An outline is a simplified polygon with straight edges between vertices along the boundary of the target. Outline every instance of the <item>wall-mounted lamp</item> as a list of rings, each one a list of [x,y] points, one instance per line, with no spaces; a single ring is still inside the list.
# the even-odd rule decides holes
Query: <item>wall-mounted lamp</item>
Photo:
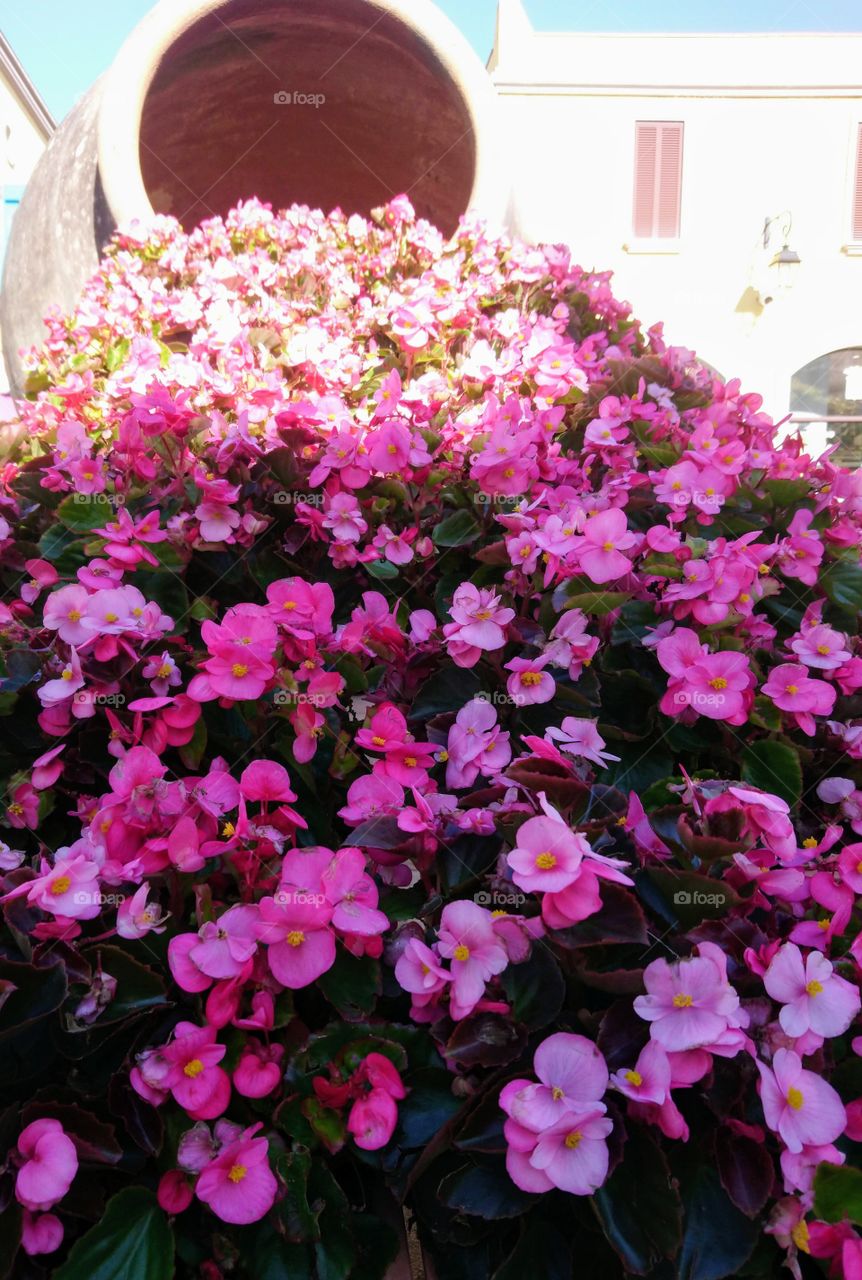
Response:
[[[762,244],[764,249],[769,249],[773,239],[773,229],[779,230],[776,224],[780,224],[780,235],[783,246],[774,252],[769,264],[770,287],[761,294],[762,303],[768,303],[774,300],[775,293],[786,293],[795,284],[796,270],[801,263],[798,253],[789,246],[789,239],[792,226],[792,217],[789,211],[784,212],[771,218],[765,217],[762,234]]]

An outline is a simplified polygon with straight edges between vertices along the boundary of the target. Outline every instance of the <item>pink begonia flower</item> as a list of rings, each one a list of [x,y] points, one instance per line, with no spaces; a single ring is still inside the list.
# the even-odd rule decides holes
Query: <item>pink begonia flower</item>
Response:
[[[395,965],[395,976],[401,988],[412,995],[411,1017],[415,1019],[417,1010],[436,1006],[437,998],[451,980],[452,976],[442,965],[434,952],[423,942],[416,938],[410,938]]]
[[[835,670],[851,660],[852,655],[848,645],[847,636],[825,624],[818,624],[808,627],[803,625],[801,632],[790,640],[789,647],[806,667],[824,670]]]
[[[78,1168],[78,1156],[74,1142],[67,1136],[60,1121],[52,1118],[34,1120],[22,1130],[18,1139],[17,1150],[22,1162],[16,1174],[15,1198],[26,1208],[34,1212],[47,1211],[67,1194]]]
[[[618,508],[612,508],[589,518],[584,525],[583,536],[578,539],[578,558],[581,569],[593,583],[601,585],[618,579],[631,571],[631,561],[623,552],[632,548],[637,543],[637,535],[628,530],[625,513]]]
[[[815,515],[811,510],[803,508],[795,513],[788,527],[788,537],[781,543],[778,557],[781,570],[785,576],[799,580],[808,586],[815,586],[818,578],[819,566],[824,554],[824,547],[817,532],[809,528]]]
[[[212,1119],[222,1114],[227,1108],[230,1098],[230,1080],[226,1073],[218,1064],[226,1054],[226,1046],[216,1042],[216,1030],[210,1026],[200,1027],[192,1023],[180,1022],[175,1029],[173,1040],[160,1051],[167,1068],[161,1078],[159,1087],[172,1093],[175,1101],[194,1119]]]
[[[552,630],[544,652],[549,655],[552,665],[566,667],[571,681],[577,681],[580,677],[584,667],[590,664],[600,642],[598,637],[587,635],[588,618],[580,609],[575,608],[565,611]]]
[[[335,938],[328,926],[332,916],[332,907],[321,894],[319,900],[299,891],[281,890],[277,896],[264,898],[259,905],[259,918],[256,928],[258,939],[267,946],[267,961],[271,972],[278,982],[291,989],[298,989],[309,985],[332,967],[336,956]]]
[[[492,913],[468,899],[446,904],[441,915],[437,946],[440,956],[451,963],[450,1014],[456,1021],[466,1017],[483,997],[487,980],[505,969],[508,963],[506,950],[495,934]]]
[[[321,877],[321,887],[333,909],[331,920],[332,926],[343,934],[357,934],[367,936],[382,934],[389,926],[388,917],[377,908],[379,897],[377,886],[367,873],[365,856],[360,849],[348,847],[337,852]]]
[[[554,1187],[575,1195],[590,1195],[602,1185],[608,1174],[609,1152],[606,1140],[613,1127],[612,1121],[605,1116],[602,1109],[594,1108],[580,1113],[571,1113],[563,1116],[554,1126],[540,1133],[529,1161],[533,1168],[544,1173]]]
[[[69,660],[65,663],[58,677],[52,680],[47,681],[37,689],[37,695],[45,708],[64,702],[75,695],[85,684],[79,657],[76,650],[71,647]]]
[[[553,699],[556,688],[556,684],[552,676],[543,669],[551,659],[547,653],[537,658],[513,658],[505,664],[505,669],[513,673],[507,680],[507,692],[516,706],[522,706],[545,703]]]
[[[35,1214],[25,1209],[22,1214],[21,1235],[21,1245],[29,1257],[55,1252],[61,1246],[64,1236],[64,1228],[60,1220],[53,1213]]]
[[[35,788],[28,782],[22,782],[12,790],[5,812],[5,821],[11,826],[18,829],[28,828],[34,830],[38,824],[40,803],[38,794]]]
[[[447,651],[457,666],[472,667],[480,660],[482,652],[493,652],[503,647],[506,641],[506,628],[515,615],[515,610],[500,605],[500,597],[491,589],[481,589],[466,581],[454,591],[450,612],[453,622],[444,625],[443,632],[447,642]]]
[[[265,1216],[274,1203],[279,1186],[268,1162],[268,1144],[266,1138],[254,1136],[263,1125],[258,1123],[243,1131],[236,1140],[227,1144],[199,1175],[194,1194],[224,1222],[243,1225],[258,1221]]]
[[[86,611],[89,594],[84,586],[73,584],[62,587],[48,596],[44,603],[43,624],[48,629],[57,631],[60,639],[71,646],[79,646],[91,637],[90,631],[83,626],[81,621]]]
[[[459,710],[449,731],[447,745],[448,758],[446,772],[446,788],[459,789],[473,785],[481,773],[492,777],[512,761],[509,734],[500,729],[495,707],[484,698],[475,697]]]
[[[167,1213],[174,1216],[186,1210],[194,1198],[194,1191],[191,1183],[185,1173],[181,1169],[165,1171],[160,1180],[157,1189],[157,1200],[160,1207]]]
[[[778,1134],[791,1152],[798,1153],[807,1145],[819,1145],[833,1142],[843,1132],[846,1121],[845,1109],[837,1092],[817,1073],[803,1069],[801,1057],[792,1050],[781,1048],[774,1056],[771,1068],[762,1062],[757,1061],[760,1078],[759,1090],[767,1126]]]
[[[257,949],[258,911],[256,905],[234,905],[213,921],[206,921],[201,927],[188,953],[190,959],[202,973],[213,979],[226,979],[238,976]]]
[[[620,757],[604,750],[606,744],[596,727],[596,721],[567,715],[559,726],[550,726],[546,731],[546,737],[559,743],[562,751],[577,758],[586,759],[602,768],[612,761],[618,761]]]
[[[590,853],[590,847],[583,836],[573,831],[562,822],[549,817],[539,816],[530,819],[519,828],[516,836],[517,844],[506,856],[513,873],[514,884],[528,892],[558,892],[575,883],[584,855]]]
[[[44,790],[52,786],[63,773],[64,763],[60,757],[65,750],[67,744],[62,744],[39,756],[33,763],[31,777],[31,784],[36,791]]]
[[[62,849],[57,851],[57,862],[48,870],[43,862],[43,870],[41,875],[18,886],[5,896],[8,900],[26,895],[28,903],[58,917],[86,920],[95,918],[101,912],[100,871],[98,864],[89,860],[82,854],[69,858],[64,856],[69,850]]]
[[[811,1031],[818,1035],[829,1038],[842,1034],[848,1028],[860,1009],[860,996],[858,988],[835,973],[829,960],[817,951],[809,953],[804,960],[798,947],[791,941],[780,948],[772,960],[763,978],[765,988],[772,998],[783,1004],[778,1020],[787,1035],[797,1037]]]
[[[813,715],[828,715],[832,712],[837,696],[837,690],[825,681],[809,677],[806,666],[794,664],[783,664],[774,668],[762,688],[762,692],[772,700],[776,706],[790,714],[800,729],[810,737],[817,731]]]
[[[538,1085],[523,1080],[516,1082],[522,1087],[508,1095],[509,1103],[508,1113],[519,1123],[536,1132],[552,1127],[566,1111],[574,1113],[591,1110],[598,1105],[608,1086],[609,1074],[604,1058],[594,1043],[582,1036],[560,1031],[550,1036],[539,1045],[534,1055],[533,1068],[539,1080]]]
[[[242,1054],[232,1076],[233,1087],[242,1097],[261,1098],[273,1092],[281,1082],[282,1075],[281,1060],[285,1051],[284,1045],[274,1043],[268,1045],[250,1036],[245,1042]]]
[[[613,1073],[610,1078],[610,1084],[632,1100],[638,1102],[646,1102],[661,1105],[669,1098],[671,1083],[671,1064],[665,1050],[658,1041],[651,1039],[641,1052],[633,1069],[621,1070]]]
[[[117,918],[117,932],[119,936],[128,939],[136,939],[146,936],[149,932],[164,933],[166,916],[162,915],[161,909],[158,903],[149,903],[147,899],[151,886],[145,883],[138,888],[133,895],[125,898],[119,907]]]
[[[840,777],[830,777],[821,781],[817,787],[817,796],[828,804],[839,804],[843,815],[857,834],[862,835],[862,790],[857,789],[855,784],[851,779]]]
[[[397,1108],[395,1100],[387,1090],[382,1088],[374,1088],[354,1102],[347,1119],[347,1129],[357,1146],[365,1150],[373,1151],[381,1149],[389,1142],[397,1122]]]
[[[668,1051],[680,1051],[711,1046],[728,1030],[748,1026],[748,1014],[741,1008],[737,993],[727,981],[725,957],[714,944],[700,943],[698,956],[673,962],[660,958],[647,965],[643,976],[647,994],[636,997],[633,1003],[638,1015],[651,1023],[649,1035]]]

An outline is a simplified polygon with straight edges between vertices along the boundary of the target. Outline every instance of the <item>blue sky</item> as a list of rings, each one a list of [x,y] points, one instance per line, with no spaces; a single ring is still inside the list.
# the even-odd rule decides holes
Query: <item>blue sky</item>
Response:
[[[126,35],[153,4],[148,0],[4,0],[0,25],[55,117],[61,118],[112,59]],[[858,0],[723,0],[719,6],[712,0],[525,0],[525,7],[535,27],[542,30],[629,31],[740,31],[761,30],[862,31],[862,6]],[[484,62],[493,42],[496,0],[436,0],[462,30]]]

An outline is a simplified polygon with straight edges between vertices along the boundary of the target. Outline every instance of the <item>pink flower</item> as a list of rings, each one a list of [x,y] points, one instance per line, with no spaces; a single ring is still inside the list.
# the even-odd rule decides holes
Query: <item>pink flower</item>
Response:
[[[480,774],[495,775],[511,761],[511,752],[508,733],[500,730],[496,709],[486,699],[475,697],[458,711],[448,736],[447,747],[448,757],[446,775],[446,787],[456,789],[472,786]]]
[[[849,662],[852,657],[846,636],[825,624],[818,624],[807,627],[803,624],[801,632],[790,640],[789,647],[806,667],[824,670],[834,670]]]
[[[32,1121],[20,1132],[17,1148],[21,1163],[16,1176],[15,1191],[16,1198],[25,1208],[35,1212],[48,1210],[66,1195],[77,1172],[78,1158],[75,1145],[65,1132],[60,1122],[52,1117]]]
[[[389,927],[388,917],[377,908],[379,897],[377,887],[365,870],[365,855],[358,848],[345,848],[336,853],[321,877],[321,886],[333,909],[331,920],[332,926],[343,934],[369,936],[380,935]]]
[[[246,1041],[239,1061],[233,1073],[232,1080],[234,1088],[242,1097],[261,1098],[271,1093],[279,1086],[282,1076],[281,1060],[284,1054],[284,1045],[274,1043],[267,1046],[250,1036]]]
[[[61,1246],[64,1236],[64,1227],[56,1215],[49,1213],[35,1215],[25,1209],[22,1215],[22,1230],[21,1243],[25,1252],[30,1256],[52,1253]]]
[[[618,761],[620,757],[604,750],[606,743],[597,730],[595,721],[567,715],[559,726],[550,726],[546,731],[545,737],[559,743],[561,751],[578,758],[587,759],[601,768],[613,761]]]
[[[634,1007],[638,1015],[651,1023],[650,1036],[668,1051],[682,1051],[710,1045],[719,1040],[728,1028],[747,1026],[747,1014],[741,1009],[736,991],[727,982],[723,956],[713,944],[700,944],[698,956],[670,963],[662,957],[647,966],[643,976],[647,994],[636,997]]]
[[[167,918],[162,915],[159,903],[148,903],[147,898],[151,887],[147,884],[142,884],[132,896],[125,898],[119,906],[117,920],[117,933],[121,938],[136,939],[146,936],[150,932],[160,933],[164,932],[166,925],[162,922]]]
[[[91,637],[91,633],[81,623],[86,610],[89,594],[85,587],[72,584],[62,587],[48,596],[45,601],[43,615],[43,624],[47,629],[55,630],[63,641],[72,646],[78,646]]]
[[[188,955],[193,964],[204,974],[211,978],[220,980],[238,977],[257,950],[258,909],[253,905],[237,905],[224,912],[214,921],[206,921],[201,927]]]
[[[397,1122],[397,1107],[395,1101],[389,1092],[381,1088],[372,1088],[369,1092],[355,1101],[348,1116],[347,1127],[357,1146],[368,1151],[378,1150],[389,1142]]]
[[[533,1066],[540,1083],[517,1082],[523,1087],[509,1095],[508,1113],[520,1124],[536,1132],[540,1132],[555,1125],[566,1112],[575,1113],[591,1110],[597,1106],[607,1089],[609,1076],[604,1058],[594,1043],[582,1036],[560,1031],[550,1036],[539,1045],[534,1056]]]
[[[209,1026],[199,1027],[194,1024],[182,1022],[176,1026],[173,1041],[162,1050],[162,1057],[167,1066],[159,1087],[172,1092],[175,1101],[194,1119],[211,1119],[222,1114],[227,1108],[230,1098],[230,1080],[226,1073],[218,1064],[226,1054],[226,1046],[217,1043],[215,1029]]]
[[[595,1108],[581,1113],[568,1113],[540,1135],[530,1159],[530,1164],[545,1175],[553,1186],[574,1195],[591,1195],[606,1180],[609,1163],[609,1153],[606,1140],[613,1127],[611,1120],[605,1116],[602,1109]]]
[[[278,1187],[277,1181],[268,1163],[268,1145],[266,1139],[253,1136],[263,1125],[257,1124],[243,1131],[239,1138],[227,1144],[199,1175],[195,1188],[196,1197],[209,1207],[222,1221],[242,1225],[258,1221],[265,1216],[274,1203]]]
[[[490,652],[502,648],[506,641],[506,627],[515,615],[515,610],[500,605],[500,596],[495,594],[492,589],[480,589],[467,581],[455,590],[450,608],[450,614],[453,620],[443,628],[449,654],[458,665],[467,667],[475,665],[483,652]]]
[[[670,1095],[671,1079],[671,1066],[667,1053],[658,1041],[651,1039],[641,1052],[633,1069],[614,1072],[610,1078],[610,1084],[633,1101],[662,1105]]]
[[[810,952],[804,960],[798,946],[788,941],[774,956],[764,976],[764,985],[770,996],[783,1004],[778,1018],[784,1031],[791,1037],[801,1036],[810,1031],[825,1037],[834,1037],[846,1031],[861,1008],[858,988],[836,974],[830,961],[817,951]]]
[[[514,658],[505,664],[505,669],[513,672],[507,681],[507,690],[515,706],[533,705],[548,702],[553,698],[556,688],[555,680],[543,670],[551,658],[546,654],[532,659]]]
[[[507,953],[494,931],[492,914],[474,902],[461,900],[445,905],[441,917],[437,945],[440,956],[451,962],[450,1012],[455,1021],[466,1017],[483,997],[486,983],[491,977],[503,971],[508,963]]]
[[[584,526],[583,537],[579,539],[579,561],[581,569],[593,583],[602,584],[616,580],[631,571],[631,561],[622,553],[633,547],[637,541],[637,536],[628,530],[624,512],[618,508],[611,508],[588,519]]]
[[[285,987],[295,990],[307,986],[331,968],[336,957],[335,939],[328,926],[332,915],[332,906],[323,898],[284,888],[276,897],[265,897],[259,904],[260,917],[256,929],[259,940],[268,946],[267,961],[274,978]]]
[[[776,706],[789,713],[802,731],[813,737],[816,727],[813,715],[829,715],[835,705],[837,690],[825,681],[809,677],[806,666],[791,664],[782,664],[771,671],[769,678],[762,687],[762,692],[773,700]]]
[[[807,1145],[820,1145],[833,1142],[843,1132],[846,1121],[845,1109],[838,1094],[819,1074],[803,1069],[801,1057],[792,1050],[779,1048],[773,1059],[772,1069],[758,1060],[757,1064],[760,1075],[760,1094],[767,1125],[778,1134],[791,1152],[798,1153]]]
[[[98,865],[81,855],[69,859],[60,857],[67,850],[58,850],[58,860],[50,870],[20,888],[26,893],[28,902],[55,916],[87,920],[99,915],[102,908]],[[18,897],[19,891],[12,891]]]
[[[563,821],[544,816],[530,819],[519,828],[516,838],[518,842],[506,857],[513,872],[514,884],[528,892],[559,892],[575,882],[585,854],[590,853],[590,848],[583,836],[570,830]]]

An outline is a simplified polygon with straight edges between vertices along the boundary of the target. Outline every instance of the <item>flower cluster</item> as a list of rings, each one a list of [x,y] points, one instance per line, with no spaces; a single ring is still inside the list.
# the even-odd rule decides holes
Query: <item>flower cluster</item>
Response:
[[[760,399],[636,322],[603,275],[582,270],[563,246],[527,247],[465,217],[447,242],[399,197],[368,218],[246,203],[187,234],[169,217],[118,233],[71,315],[50,317],[13,427],[0,438],[0,1077],[9,1099],[0,1229],[11,1264],[94,1275],[109,1255],[132,1276],[128,1247],[199,1280],[283,1273],[383,1280],[403,1242],[396,1200],[410,1209],[431,1266],[441,1275],[695,1275],[808,1276],[821,1258],[839,1280],[860,1274],[862,767],[862,478],[777,432]]]

